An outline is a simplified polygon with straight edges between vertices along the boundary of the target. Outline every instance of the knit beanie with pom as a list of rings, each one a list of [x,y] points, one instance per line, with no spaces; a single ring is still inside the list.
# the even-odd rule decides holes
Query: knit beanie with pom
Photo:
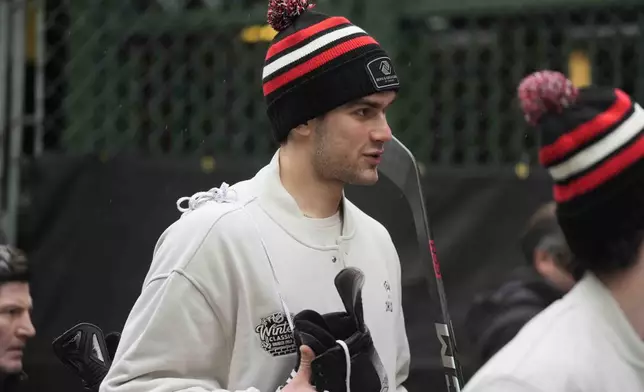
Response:
[[[399,81],[391,59],[374,38],[344,17],[326,15],[313,11],[309,0],[270,0],[267,17],[269,23],[278,33],[272,41],[265,58],[263,73],[263,91],[275,141],[280,142],[285,140],[290,130],[333,109],[357,99],[382,91],[398,91]]]
[[[644,110],[621,89],[590,86],[577,89],[562,73],[550,71],[540,71],[527,76],[518,86],[518,95],[526,120],[539,131],[540,137],[539,161],[548,171],[554,182],[553,195],[557,205],[557,218],[572,251],[582,262],[592,260],[596,264],[587,266],[597,272],[603,268],[597,261],[611,256],[609,249],[637,238],[638,233],[644,231]],[[605,260],[613,265],[621,261]]]

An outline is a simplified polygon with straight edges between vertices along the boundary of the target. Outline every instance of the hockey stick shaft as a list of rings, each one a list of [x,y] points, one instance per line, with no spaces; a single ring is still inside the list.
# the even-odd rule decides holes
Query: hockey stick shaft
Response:
[[[440,356],[444,371],[447,388],[449,392],[459,392],[463,383],[463,377],[461,367],[456,355],[456,343],[443,284],[441,271],[434,240],[434,235],[427,214],[418,165],[412,153],[395,136],[387,148],[380,170],[386,176],[401,190],[411,208],[419,245],[419,254],[421,263],[424,268],[430,296],[430,310],[435,326],[435,333],[441,347]]]

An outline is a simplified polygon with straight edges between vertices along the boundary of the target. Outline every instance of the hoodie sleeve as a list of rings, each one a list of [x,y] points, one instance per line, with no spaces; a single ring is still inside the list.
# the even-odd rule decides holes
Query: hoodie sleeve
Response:
[[[178,391],[203,392],[222,391],[227,382],[230,359],[232,354],[230,324],[225,300],[217,300],[232,297],[234,293],[224,268],[220,268],[221,276],[216,278],[214,288],[209,288],[207,296],[189,267],[195,263],[221,264],[220,256],[201,244],[216,241],[211,234],[214,224],[196,214],[192,217],[183,217],[161,237],[155,250],[153,260],[139,297],[132,308],[124,327],[113,363],[100,387],[100,392],[163,392]],[[254,388],[248,388],[244,392],[259,392]]]

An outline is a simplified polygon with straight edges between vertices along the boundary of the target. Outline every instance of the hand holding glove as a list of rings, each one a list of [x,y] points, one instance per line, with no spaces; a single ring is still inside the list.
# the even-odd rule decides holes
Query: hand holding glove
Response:
[[[85,389],[92,392],[98,391],[100,385],[108,371],[120,340],[120,333],[112,332],[105,336],[100,328],[90,323],[80,323],[65,332],[57,338],[52,343],[56,356],[82,380]]]
[[[336,277],[334,283],[345,308],[345,312],[338,312],[321,315],[313,310],[304,310],[293,317],[296,344],[301,347],[298,357],[297,373],[287,386],[282,389],[283,392],[307,391],[301,380],[307,376],[310,384],[319,392],[350,392],[351,390],[363,392],[383,392],[388,390],[388,380],[382,364],[377,354],[369,331],[364,322],[362,302],[362,289],[364,282],[364,274],[358,268],[345,268]],[[308,368],[309,357],[304,356],[302,352],[308,353],[309,347],[315,355]],[[292,383],[297,380],[296,386]]]

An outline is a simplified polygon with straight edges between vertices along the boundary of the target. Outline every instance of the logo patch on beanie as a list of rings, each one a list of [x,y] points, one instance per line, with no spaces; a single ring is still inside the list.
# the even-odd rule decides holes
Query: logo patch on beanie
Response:
[[[377,90],[383,90],[392,87],[399,86],[399,80],[392,63],[388,57],[379,57],[368,62],[366,66],[368,72],[373,83]]]

